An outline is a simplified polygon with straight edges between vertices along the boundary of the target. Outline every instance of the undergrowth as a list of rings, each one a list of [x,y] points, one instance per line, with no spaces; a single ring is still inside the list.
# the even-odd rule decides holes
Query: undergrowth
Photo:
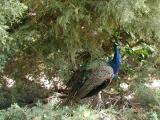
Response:
[[[160,118],[160,109],[158,104],[157,106],[157,102],[160,101],[160,100],[158,96],[157,91],[152,90],[149,88],[144,88],[147,89],[147,93],[138,89],[136,89],[140,91],[136,92],[135,93],[136,101],[141,105],[139,106],[133,107],[125,106],[124,104],[124,107],[120,109],[116,105],[114,106],[112,105],[106,109],[100,109],[102,110],[94,109],[93,109],[86,105],[68,106],[63,107],[58,105],[54,102],[51,102],[47,104],[42,104],[39,102],[33,107],[32,108],[26,107],[21,107],[16,104],[11,105],[11,107],[7,109],[4,109],[0,111],[0,120],[159,120]],[[152,98],[146,93],[156,95]],[[157,99],[156,100],[156,101],[153,100]]]

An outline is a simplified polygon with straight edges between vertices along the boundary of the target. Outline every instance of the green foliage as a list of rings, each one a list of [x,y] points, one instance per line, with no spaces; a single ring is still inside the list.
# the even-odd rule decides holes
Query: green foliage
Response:
[[[151,111],[149,114],[149,119],[152,120],[158,120],[159,119],[157,113],[158,115],[158,113]]]
[[[1,37],[0,46],[0,71],[2,71],[3,70],[5,65],[9,59],[9,58],[13,56],[17,50],[17,47],[15,41],[7,31],[7,30],[12,28],[14,24],[18,24],[23,16],[23,14],[26,10],[27,8],[28,7],[16,0],[8,0],[10,1],[1,0],[0,3],[0,39]]]
[[[27,120],[27,116],[24,110],[17,105],[16,104],[12,106],[10,106],[12,107],[8,109],[8,110],[5,114],[4,120]]]
[[[160,12],[157,6],[159,3],[158,1],[142,0],[139,1],[135,0],[131,2],[129,1],[118,0],[110,1],[103,1],[99,2],[95,1],[65,1],[49,0],[45,1],[41,0],[27,0],[29,1],[22,0],[22,2],[28,6],[28,12],[24,19],[25,19],[25,23],[23,25],[19,25],[19,28],[15,30],[11,36],[16,40],[16,44],[21,51],[13,58],[16,59],[20,56],[22,56],[26,59],[24,56],[33,54],[31,62],[38,59],[41,64],[34,64],[34,67],[24,72],[24,75],[30,74],[31,71],[33,75],[35,73],[37,74],[35,76],[43,72],[47,73],[52,71],[52,74],[57,74],[66,80],[68,79],[71,73],[70,71],[79,67],[81,62],[82,65],[84,60],[78,60],[79,53],[83,53],[83,51],[87,51],[93,59],[108,56],[111,52],[112,40],[117,37],[122,44],[120,48],[121,48],[125,55],[133,59],[133,56],[137,61],[132,62],[140,62],[152,54],[151,53],[149,48],[150,44],[154,45],[154,41],[159,42],[158,29],[159,16]],[[15,68],[10,68],[12,73],[17,69],[21,69],[17,66],[13,67]],[[19,65],[24,67],[28,66],[24,64],[23,65]],[[135,50],[133,49],[140,47],[139,49]],[[17,14],[20,15],[18,10]],[[122,49],[126,47],[126,50]]]
[[[120,111],[118,110],[114,107],[109,107],[111,108],[101,110],[101,111],[92,109],[87,106],[82,105],[80,106],[72,106],[60,107],[53,103],[51,103],[44,105],[37,103],[37,105],[31,108],[21,108],[15,104],[10,107],[9,109],[0,111],[0,120],[31,120],[35,119],[40,120],[62,120],[60,119],[69,120],[81,120],[85,119],[89,120],[102,119],[110,119],[114,120],[118,119],[137,120],[143,120],[141,119],[147,120],[145,119],[152,120],[158,120],[159,118],[159,112],[155,110],[151,110],[140,112],[136,112],[131,108],[124,108]]]
[[[1,8],[0,6],[1,11],[0,9],[1,13],[0,11],[1,16],[0,18],[1,24],[6,25],[12,26],[14,24],[20,22],[20,21],[23,16],[24,11],[27,9],[27,6],[26,6],[18,1],[16,0],[8,0],[10,1],[1,0],[0,3]]]
[[[88,108],[87,106],[68,107],[58,108],[54,105],[53,104],[49,104],[45,105],[37,104],[37,106],[29,109],[30,108],[23,109],[16,105],[12,105],[12,107],[8,109],[7,110],[6,112],[2,111],[0,111],[0,119],[9,120],[32,120],[36,118],[38,119],[47,120],[55,120],[59,119],[72,120],[80,120],[84,119],[91,120],[97,119],[101,116],[93,110]]]
[[[135,94],[135,97],[137,101],[138,101],[143,105],[147,107],[151,107],[160,105],[160,101],[159,103],[160,99],[160,91],[159,90],[155,90],[147,87],[142,84],[138,85],[137,86]]]
[[[11,100],[11,96],[9,91],[5,91],[2,89],[0,89],[0,109],[1,109],[5,108],[10,107],[10,106],[12,102]]]
[[[143,105],[148,105],[148,107],[154,109],[146,111],[143,115],[140,113],[135,114],[133,109],[126,109],[121,112],[124,118],[129,119],[136,119],[140,118],[145,119],[159,119],[159,111],[156,107],[159,103],[159,93],[143,86],[137,86],[137,84],[147,82],[149,75],[159,77],[160,73],[159,68],[160,70],[160,29],[159,25],[160,13],[160,0],[114,0],[92,1],[80,0],[82,1],[72,0],[19,0],[1,0],[0,3],[0,82],[0,108],[5,108],[10,106],[10,104],[16,102],[20,104],[22,99],[26,102],[34,101],[34,98],[42,98],[47,96],[41,87],[37,87],[34,83],[38,84],[42,73],[46,75],[46,79],[53,80],[54,77],[57,76],[66,81],[69,79],[72,72],[87,61],[97,59],[106,59],[107,57],[111,57],[113,40],[117,38],[120,45],[120,49],[123,56],[123,64],[118,78],[119,82],[124,81],[130,84],[136,92],[136,99]],[[89,109],[88,107],[82,106],[70,108],[56,108],[49,105],[43,106],[42,105],[29,109],[25,109],[13,106],[6,111],[2,110],[0,113],[0,119],[4,118],[7,120],[14,117],[17,119],[32,119],[39,116],[42,119],[53,119],[54,117],[58,119],[76,119],[77,115],[79,120],[83,118],[86,112],[88,116],[85,119],[92,119],[100,117],[99,112]],[[114,119],[120,114],[118,110],[111,108],[101,114],[109,114]],[[5,78],[3,79],[4,76],[11,78],[15,81],[15,85],[11,88],[7,87]],[[28,85],[28,80],[26,76],[32,75],[33,79]]]

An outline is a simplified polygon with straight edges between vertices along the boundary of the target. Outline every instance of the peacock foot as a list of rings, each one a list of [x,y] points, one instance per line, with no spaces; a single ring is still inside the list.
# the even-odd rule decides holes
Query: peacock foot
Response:
[[[105,108],[104,102],[102,100],[98,100],[96,105],[95,109],[100,110]]]
[[[92,108],[100,110],[105,108],[105,105],[101,97],[101,92],[99,92],[95,99],[93,99],[92,103],[91,101],[91,106]]]

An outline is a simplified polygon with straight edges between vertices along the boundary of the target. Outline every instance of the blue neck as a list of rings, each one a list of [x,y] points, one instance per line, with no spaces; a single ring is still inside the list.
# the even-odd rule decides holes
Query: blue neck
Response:
[[[112,60],[108,62],[111,67],[113,68],[114,74],[115,76],[119,71],[119,70],[121,63],[121,55],[116,45],[114,45],[114,56]]]

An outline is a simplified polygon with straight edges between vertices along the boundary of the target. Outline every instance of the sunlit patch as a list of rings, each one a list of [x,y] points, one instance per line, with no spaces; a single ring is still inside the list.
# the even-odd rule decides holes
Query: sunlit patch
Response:
[[[150,88],[156,88],[160,89],[160,80],[155,80],[157,79],[151,81],[153,82],[150,83],[145,83],[146,86]]]
[[[89,111],[85,111],[87,112],[84,112],[84,117],[89,117],[90,116],[90,112]]]
[[[57,87],[62,85],[61,81],[60,83],[60,78],[59,77],[55,77],[50,80],[49,80],[45,74],[43,73],[42,73],[38,76],[40,77],[34,78],[34,76],[30,75],[32,74],[26,75],[26,78],[31,81],[36,80],[34,81],[38,80],[38,81],[42,86],[43,87],[47,89],[50,89],[54,87],[54,85],[55,83]]]
[[[129,86],[127,83],[121,83],[120,85],[120,89],[121,87],[123,91],[127,91]]]
[[[9,78],[5,76],[3,76],[3,79],[7,80],[6,81],[6,85],[9,89],[10,88],[15,84],[15,81],[14,80]]]
[[[133,94],[125,95],[124,98],[126,98],[128,100],[130,100],[134,98],[135,93],[131,93]]]

